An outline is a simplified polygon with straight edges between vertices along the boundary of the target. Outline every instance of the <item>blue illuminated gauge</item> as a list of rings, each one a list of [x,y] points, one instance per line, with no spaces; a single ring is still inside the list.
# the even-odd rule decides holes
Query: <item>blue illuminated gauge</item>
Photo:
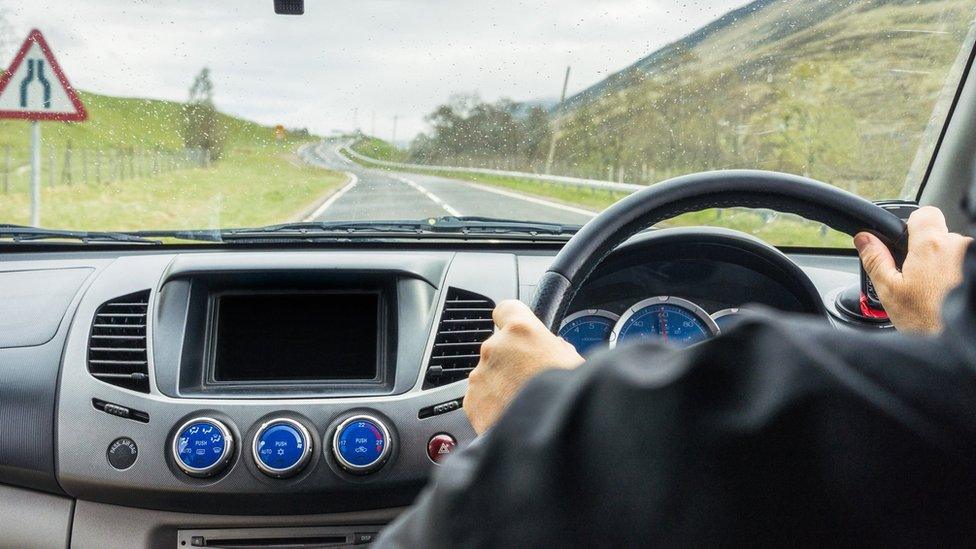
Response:
[[[226,467],[234,454],[233,438],[228,428],[220,421],[206,417],[199,417],[190,420],[181,425],[177,431],[173,441],[172,448],[173,456],[176,464],[185,474],[196,477],[207,477],[218,473]]]
[[[389,432],[385,424],[374,417],[366,415],[356,415],[345,420],[337,427],[333,440],[333,453],[337,461],[343,468],[352,473],[363,474],[375,471],[382,466],[389,455],[392,444]]]
[[[612,329],[620,316],[610,312],[596,309],[590,309],[577,312],[565,318],[559,331],[558,335],[573,345],[580,355],[586,355],[608,345]]]
[[[312,444],[311,437],[308,430],[299,422],[288,418],[276,418],[263,424],[256,433],[252,446],[252,450],[255,463],[259,470],[268,475],[279,478],[291,476],[302,470],[311,458]]]
[[[658,296],[640,301],[625,312],[615,325],[610,342],[612,348],[623,342],[642,340],[655,340],[665,342],[683,348],[705,340],[718,334],[718,327],[705,311],[690,301],[670,296]]]
[[[748,315],[756,313],[744,308],[727,308],[713,313],[711,317],[718,327],[720,332],[723,333],[730,329]]]

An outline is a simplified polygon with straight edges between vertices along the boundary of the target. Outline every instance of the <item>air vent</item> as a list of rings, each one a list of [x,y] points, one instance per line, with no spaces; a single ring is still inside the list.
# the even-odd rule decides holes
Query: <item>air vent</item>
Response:
[[[424,389],[439,386],[467,378],[468,374],[476,367],[479,361],[481,344],[493,333],[494,326],[492,318],[494,302],[485,296],[454,288],[449,288],[424,382]]]
[[[90,374],[100,380],[110,384],[137,391],[149,393],[149,385],[147,350],[147,313],[150,291],[146,290],[121,297],[101,305],[96,312],[92,327],[88,350],[88,366]]]

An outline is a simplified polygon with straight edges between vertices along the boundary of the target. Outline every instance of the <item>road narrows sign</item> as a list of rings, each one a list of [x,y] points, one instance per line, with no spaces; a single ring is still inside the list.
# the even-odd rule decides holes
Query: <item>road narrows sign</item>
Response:
[[[40,226],[40,211],[41,193],[40,182],[41,166],[40,151],[41,143],[40,120],[75,122],[87,119],[87,113],[77,94],[62,71],[40,30],[34,29],[29,34],[7,70],[0,78],[0,119],[8,118],[30,120],[31,124],[31,174],[30,189],[31,193],[30,224],[36,227]]]
[[[0,119],[9,118],[33,120],[82,121],[87,118],[87,113],[76,92],[69,82],[57,62],[50,48],[39,30],[34,29],[30,33],[13,60],[10,66],[0,79]]]

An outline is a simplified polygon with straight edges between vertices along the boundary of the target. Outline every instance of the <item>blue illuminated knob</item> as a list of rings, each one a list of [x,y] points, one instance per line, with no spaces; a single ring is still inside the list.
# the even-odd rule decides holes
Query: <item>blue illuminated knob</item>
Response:
[[[392,444],[389,431],[383,422],[371,416],[365,415],[356,415],[345,420],[337,427],[333,440],[333,452],[337,461],[342,467],[351,472],[361,474],[372,472],[381,467],[389,455]]]
[[[224,469],[233,456],[233,438],[228,428],[220,421],[206,417],[192,419],[184,423],[177,431],[172,446],[173,456],[178,467],[188,475],[196,477],[205,477],[213,475]]]
[[[286,418],[277,418],[264,423],[256,433],[252,447],[255,463],[260,470],[267,475],[280,478],[296,474],[307,464],[311,457],[312,443],[309,431],[300,423],[294,420]]]

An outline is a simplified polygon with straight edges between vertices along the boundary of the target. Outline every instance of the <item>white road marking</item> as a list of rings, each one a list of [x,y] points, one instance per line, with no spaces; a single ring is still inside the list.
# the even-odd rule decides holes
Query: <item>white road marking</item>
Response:
[[[349,179],[349,183],[330,196],[327,200],[320,205],[313,213],[306,217],[303,221],[314,221],[319,217],[340,198],[359,183],[356,175],[350,172],[344,172]]]
[[[439,197],[431,192],[427,189],[414,181],[401,176],[393,175],[392,177],[405,183],[423,194],[429,199],[441,207],[452,216],[460,217],[462,215],[459,211],[448,204]]]
[[[584,209],[527,195],[490,186],[478,184],[457,179],[451,179],[452,183],[458,183],[484,191],[541,205],[574,213],[592,218],[596,216],[599,212]]]

